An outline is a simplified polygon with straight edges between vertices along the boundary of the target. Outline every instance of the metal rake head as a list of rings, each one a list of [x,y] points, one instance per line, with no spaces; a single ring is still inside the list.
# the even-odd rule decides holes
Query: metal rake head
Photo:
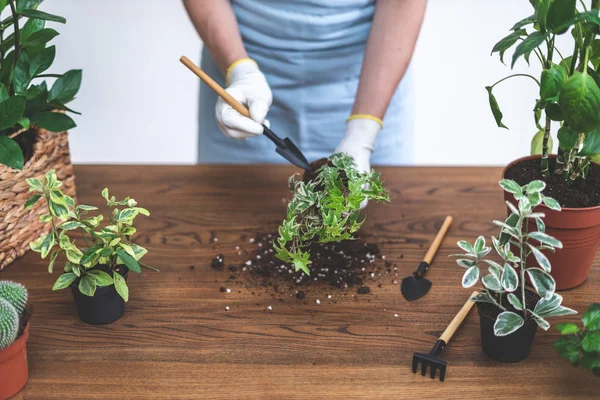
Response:
[[[439,370],[439,378],[442,383],[444,381],[446,372],[447,362],[439,357],[438,356],[442,351],[445,346],[444,340],[438,340],[430,353],[421,353],[417,352],[413,353],[412,368],[413,373],[416,373],[420,362],[421,366],[421,375],[426,376],[427,367],[430,367],[430,375],[431,379],[434,379],[438,370]]]

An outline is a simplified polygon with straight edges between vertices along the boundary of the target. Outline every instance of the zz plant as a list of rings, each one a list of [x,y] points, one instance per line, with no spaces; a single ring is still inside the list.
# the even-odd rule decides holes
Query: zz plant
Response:
[[[502,121],[503,115],[492,91],[500,83],[510,78],[523,77],[531,79],[539,88],[539,94],[533,107],[535,124],[542,133],[541,146],[537,145],[540,134],[535,136],[532,150],[541,154],[541,175],[546,178],[553,172],[561,176],[569,184],[586,177],[591,161],[600,157],[600,41],[597,37],[600,32],[599,0],[529,0],[533,7],[533,14],[516,23],[512,28],[510,34],[500,40],[492,49],[492,53],[498,53],[502,62],[506,51],[516,45],[511,62],[511,69],[522,56],[529,65],[531,57],[542,65],[539,79],[529,74],[513,74],[487,87],[490,106],[498,127],[507,128]],[[554,122],[560,124],[557,135],[559,144],[555,170],[550,172],[548,160],[551,149],[551,132]],[[565,53],[559,50],[555,40],[561,35],[569,35],[574,46]]]
[[[458,255],[457,264],[466,269],[462,281],[462,286],[466,288],[474,286],[480,279],[484,287],[473,301],[491,303],[502,311],[498,316],[494,325],[495,336],[506,336],[516,331],[531,318],[546,331],[551,325],[546,321],[547,317],[575,314],[575,311],[562,306],[562,297],[555,292],[555,282],[550,274],[551,264],[541,250],[553,250],[562,248],[561,242],[545,233],[544,214],[532,211],[542,203],[552,209],[560,211],[560,205],[553,199],[542,194],[546,184],[542,181],[533,181],[522,187],[512,180],[501,180],[500,185],[504,190],[513,194],[518,206],[506,201],[511,213],[505,221],[493,221],[500,229],[500,236],[491,238],[494,250],[503,262],[499,263],[487,257],[493,249],[487,246],[483,236],[478,237],[474,244],[460,240],[457,245],[466,253]],[[528,308],[525,286],[527,275],[530,279],[533,287],[540,297],[533,309]],[[542,268],[528,267],[527,259],[532,254]],[[483,276],[483,270],[486,266],[488,273]],[[529,232],[530,225],[537,227]]]
[[[89,216],[88,212],[98,210],[97,206],[75,205],[73,199],[60,190],[61,183],[53,170],[45,175],[42,181],[32,178],[27,180],[31,191],[35,193],[25,204],[26,210],[42,199],[46,202],[48,213],[41,216],[40,221],[53,225],[51,232],[30,243],[31,249],[41,254],[42,259],[49,257],[48,271],[52,274],[57,257],[62,254],[66,260],[63,272],[53,286],[53,290],[60,290],[68,287],[77,280],[79,291],[86,296],[94,296],[97,287],[114,285],[116,290],[124,300],[128,302],[129,290],[123,275],[127,269],[140,274],[142,267],[156,270],[141,261],[148,250],[130,241],[135,232],[134,219],[139,215],[149,216],[149,212],[145,209],[137,206],[137,202],[129,197],[119,201],[110,195],[106,188],[101,192],[110,211],[108,215],[108,225],[101,227],[101,223],[104,219],[104,215]],[[78,231],[86,246],[79,246],[74,238]]]
[[[17,137],[23,127],[27,131],[32,125],[46,129],[52,132],[61,132],[72,128],[77,125],[65,112],[78,113],[65,106],[74,99],[81,85],[82,70],[71,70],[63,74],[51,74],[45,73],[55,61],[56,47],[48,44],[59,34],[56,30],[46,27],[47,22],[67,23],[63,17],[46,13],[37,9],[42,0],[0,0],[0,16],[6,16],[0,22],[0,163],[15,169],[23,169],[24,157]],[[51,88],[43,78],[56,78]]]
[[[325,165],[318,168],[316,177],[308,182],[296,179],[296,174],[289,178],[289,187],[294,194],[287,207],[286,217],[278,230],[279,236],[274,244],[277,257],[283,261],[294,264],[295,270],[310,274],[310,253],[307,247],[314,242],[325,243],[352,239],[364,221],[358,221],[361,204],[366,200],[389,201],[389,196],[382,184],[380,175],[374,171],[367,173],[359,172],[352,157],[342,153],[338,153],[331,156]]]
[[[581,366],[586,369],[590,369],[595,376],[600,376],[600,303],[593,303],[582,316],[582,327],[572,323],[563,323],[556,325],[556,329],[563,335],[552,344],[561,357],[566,359],[575,367]]]
[[[23,285],[9,281],[0,281],[0,350],[4,349],[11,345],[17,338],[20,321],[24,314],[28,298],[28,294],[27,290]]]

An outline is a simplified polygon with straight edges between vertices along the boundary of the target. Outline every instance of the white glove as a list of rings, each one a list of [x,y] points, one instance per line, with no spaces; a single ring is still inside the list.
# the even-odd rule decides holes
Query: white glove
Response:
[[[229,94],[249,109],[251,119],[243,116],[226,103],[223,99],[219,98],[216,105],[216,121],[218,126],[227,137],[243,140],[263,133],[262,124],[269,125],[265,118],[272,103],[272,93],[265,77],[255,62],[247,57],[235,62],[227,70],[227,80],[228,86],[226,90]]]
[[[364,172],[371,172],[370,160],[377,137],[382,128],[382,122],[380,119],[370,115],[357,115],[350,116],[347,122],[346,132],[342,140],[335,150],[335,153],[344,153],[353,157],[359,171]],[[368,201],[366,198],[361,204],[360,208],[363,209],[367,206]]]

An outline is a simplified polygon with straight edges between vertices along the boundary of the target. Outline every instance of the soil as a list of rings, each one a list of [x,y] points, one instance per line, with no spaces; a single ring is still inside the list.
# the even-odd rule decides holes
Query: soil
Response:
[[[542,178],[540,170],[540,159],[535,159],[523,160],[507,169],[504,178],[514,180],[522,186],[534,180],[543,180],[547,185],[544,194],[557,200],[563,207],[572,208],[581,208],[592,207],[600,205],[600,165],[595,164],[591,164],[588,175],[586,179],[578,179],[575,183],[568,185],[563,181],[562,177],[553,173],[547,178]],[[549,159],[550,171],[554,171],[556,162],[554,158]]]
[[[318,169],[324,165],[328,164],[329,162],[327,158],[321,158],[321,159],[311,162],[312,171],[307,171],[305,170],[303,177],[303,181],[306,183],[313,180],[317,177],[318,173],[317,174]]]
[[[27,162],[33,155],[33,147],[35,143],[36,139],[35,130],[31,129],[32,130],[25,131],[13,138],[14,141],[18,144],[22,151],[24,156],[24,162]]]
[[[284,284],[292,291],[300,286],[306,286],[316,283],[326,282],[331,286],[342,288],[347,288],[362,284],[367,278],[387,272],[391,273],[391,263],[384,261],[380,255],[380,250],[377,244],[367,243],[360,239],[325,244],[315,243],[308,248],[311,254],[310,276],[301,271],[296,272],[293,265],[284,263],[275,256],[273,248],[273,241],[277,234],[259,234],[255,240],[257,251],[248,254],[248,260],[244,263],[236,266],[239,271],[246,272],[247,277],[252,280],[260,287],[277,287],[277,291],[282,291]],[[370,292],[370,288],[366,286],[361,286],[357,293],[366,294]],[[304,298],[304,292],[296,290],[296,296],[299,300]]]
[[[32,310],[30,306],[26,307],[24,312],[20,319],[19,324],[19,328],[17,336],[17,339],[20,338],[24,331],[32,315]]]
[[[478,307],[483,314],[494,320],[498,317],[499,314],[504,311],[494,305],[490,303],[478,303]],[[526,297],[527,309],[533,310],[540,298],[540,296],[534,292],[526,289]],[[522,311],[515,309],[508,301],[507,296],[503,296],[502,304],[506,309],[507,311],[511,311],[516,313],[522,316]],[[520,289],[518,289],[518,293],[514,294],[521,299]]]

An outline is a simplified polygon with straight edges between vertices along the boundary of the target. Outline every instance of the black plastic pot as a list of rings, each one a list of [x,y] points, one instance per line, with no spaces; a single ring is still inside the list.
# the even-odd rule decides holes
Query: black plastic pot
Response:
[[[495,307],[487,303],[477,303],[480,320],[480,327],[482,347],[484,353],[493,360],[502,362],[511,363],[519,362],[525,359],[529,356],[537,330],[538,324],[530,317],[521,328],[509,335],[505,336],[495,336],[494,331],[495,318],[488,315],[484,310],[488,307]]]
[[[93,325],[109,324],[115,322],[123,316],[125,308],[125,303],[123,299],[117,292],[114,285],[103,287],[98,287],[93,297],[86,296],[80,292],[78,286],[80,280],[76,280],[70,287],[72,292],[77,310],[80,318],[83,322]],[[112,275],[112,273],[106,266],[97,267]],[[121,275],[127,280],[128,275],[128,271]]]

